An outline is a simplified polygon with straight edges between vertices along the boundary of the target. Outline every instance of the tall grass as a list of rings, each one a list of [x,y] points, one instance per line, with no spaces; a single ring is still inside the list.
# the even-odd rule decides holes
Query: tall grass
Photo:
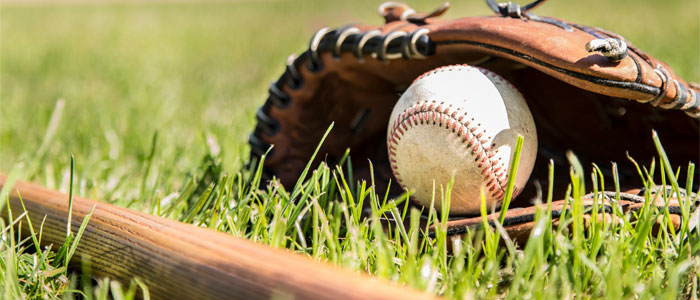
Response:
[[[332,168],[324,164],[306,174],[292,190],[286,190],[274,180],[264,189],[258,189],[261,169],[255,166],[235,173],[202,174],[185,180],[181,189],[168,199],[154,199],[158,203],[145,210],[150,213],[206,227],[279,248],[286,248],[319,260],[401,283],[416,289],[454,299],[475,298],[608,298],[615,299],[638,298],[697,299],[700,264],[700,235],[690,225],[692,203],[698,202],[697,195],[683,193],[675,180],[677,175],[665,156],[663,148],[659,147],[659,168],[644,167],[646,187],[651,190],[664,183],[671,183],[674,192],[681,196],[683,223],[679,229],[671,225],[669,208],[646,205],[641,211],[624,214],[614,201],[611,215],[592,213],[596,207],[586,209],[580,202],[588,183],[597,191],[603,191],[605,183],[597,165],[588,175],[573,154],[569,155],[572,168],[567,208],[558,222],[552,222],[549,205],[539,205],[529,240],[526,245],[514,245],[499,223],[469,230],[462,236],[447,236],[444,226],[446,213],[433,210],[421,211],[407,204],[407,194],[393,199],[375,190],[373,182],[348,182],[343,170],[350,163]],[[132,282],[129,290],[103,279],[96,288],[91,280],[78,280],[76,273],[66,273],[65,249],[79,240],[69,237],[58,252],[38,248],[41,229],[32,230],[33,234],[15,232],[13,227],[2,224],[1,262],[3,267],[3,295],[7,297],[70,297],[78,294],[97,299],[123,294],[126,300],[137,294],[138,281]],[[436,187],[435,200],[450,202],[450,190],[449,186]],[[198,170],[217,169],[217,157],[210,153]],[[11,211],[10,221],[26,223],[26,214]],[[666,192],[654,194],[646,192],[647,204],[659,197],[670,197]],[[545,199],[536,199],[540,203],[551,203],[552,197],[549,191]],[[691,162],[687,169],[691,175],[695,165]],[[614,181],[611,186],[618,187],[620,182]],[[431,227],[435,234],[427,235]],[[660,146],[657,136],[653,140]]]

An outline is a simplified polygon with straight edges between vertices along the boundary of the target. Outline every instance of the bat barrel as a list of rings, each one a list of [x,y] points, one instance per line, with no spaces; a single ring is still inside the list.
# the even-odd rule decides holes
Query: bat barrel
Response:
[[[74,197],[71,229],[76,232],[85,217],[96,206],[80,241],[71,263],[88,261],[95,276],[106,277],[125,283],[137,276],[146,284],[153,299],[267,299],[271,298],[310,299],[433,299],[431,295],[424,294],[361,274],[331,266],[285,250],[276,249],[215,231],[79,197]],[[57,250],[65,239],[69,196],[34,184],[19,181],[13,186],[9,204],[15,217],[23,212],[20,200],[20,194],[35,230],[39,230],[42,221],[45,217],[41,244]],[[5,184],[6,176],[0,173],[0,188]],[[21,232],[29,232],[25,221]],[[1,215],[7,219],[6,208]]]

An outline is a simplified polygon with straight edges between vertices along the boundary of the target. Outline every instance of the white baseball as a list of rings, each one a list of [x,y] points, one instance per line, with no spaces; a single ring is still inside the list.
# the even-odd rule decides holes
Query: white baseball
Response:
[[[537,138],[533,118],[522,94],[510,83],[495,73],[485,69],[463,65],[453,65],[438,68],[428,72],[417,78],[401,97],[393,109],[388,129],[387,140],[389,158],[393,172],[400,185],[413,191],[411,199],[424,206],[429,206],[435,192],[435,208],[441,210],[440,187],[446,187],[453,175],[454,183],[450,205],[450,215],[478,214],[481,206],[481,189],[484,189],[488,211],[502,203],[505,193],[512,156],[518,133],[525,138],[516,175],[514,196],[521,191],[530,175],[536,158]]]

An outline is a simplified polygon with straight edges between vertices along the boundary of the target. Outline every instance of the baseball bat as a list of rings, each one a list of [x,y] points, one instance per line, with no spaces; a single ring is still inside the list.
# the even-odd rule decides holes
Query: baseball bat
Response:
[[[79,197],[74,197],[72,211],[72,230],[76,232],[86,215],[95,207],[72,260],[72,265],[86,259],[90,263],[94,276],[107,277],[127,284],[134,277],[140,278],[148,287],[151,299],[268,299],[272,298],[293,299],[434,299],[433,296],[365,275],[335,267],[285,250],[277,249],[223,233]],[[17,181],[10,193],[9,204],[15,217],[23,212],[20,196],[30,217],[34,229],[38,231],[44,218],[41,242],[42,246],[52,245],[55,252],[65,240],[68,215],[68,195],[31,183]],[[0,188],[5,185],[8,176],[0,174]],[[27,222],[23,222],[22,232],[29,232]],[[7,219],[6,207],[1,214]]]

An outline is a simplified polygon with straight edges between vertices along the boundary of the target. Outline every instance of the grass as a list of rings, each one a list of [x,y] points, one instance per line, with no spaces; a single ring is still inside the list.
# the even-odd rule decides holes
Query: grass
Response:
[[[281,73],[287,55],[302,52],[315,29],[358,21],[377,23],[376,1],[342,2],[239,1],[222,3],[76,4],[0,4],[0,169],[52,188],[227,232],[276,247],[284,247],[334,264],[397,281],[423,291],[457,299],[474,298],[697,298],[700,266],[698,234],[685,228],[675,232],[665,225],[656,231],[650,230],[654,216],[668,217],[651,206],[639,222],[627,215],[616,215],[618,222],[595,221],[586,228],[573,224],[574,235],[568,235],[566,223],[581,224],[583,212],[575,206],[585,191],[611,189],[618,185],[580,171],[572,172],[572,212],[558,225],[551,225],[544,211],[538,212],[537,227],[528,245],[498,247],[498,231],[470,232],[462,241],[454,242],[439,232],[434,239],[419,239],[420,223],[385,232],[376,220],[383,217],[404,219],[418,213],[372,189],[372,183],[349,182],[343,170],[322,166],[310,172],[306,181],[288,191],[275,184],[265,192],[250,188],[259,174],[243,167],[248,155],[247,135],[252,128],[254,111],[264,99],[267,84]],[[681,77],[700,83],[700,26],[697,22],[700,3],[683,1],[595,1],[584,3],[552,1],[535,10],[539,15],[551,15],[616,31],[645,51],[668,62]],[[39,250],[27,233],[19,233],[3,222],[0,249],[0,298],[71,298],[81,296],[97,299],[129,299],[144,286],[136,282],[122,286],[104,279],[89,280],[89,267],[80,273],[68,272],[58,247]],[[660,155],[658,167],[646,166],[651,176],[643,175],[648,185],[673,182],[671,167]],[[454,4],[447,17],[488,14],[486,6],[478,0]],[[370,199],[373,217],[360,219],[364,199]],[[430,10],[440,2],[415,4],[418,10]],[[26,222],[16,211],[12,221]],[[441,223],[432,213],[432,223]],[[71,168],[71,152],[76,160]],[[546,192],[541,202],[550,200]]]

